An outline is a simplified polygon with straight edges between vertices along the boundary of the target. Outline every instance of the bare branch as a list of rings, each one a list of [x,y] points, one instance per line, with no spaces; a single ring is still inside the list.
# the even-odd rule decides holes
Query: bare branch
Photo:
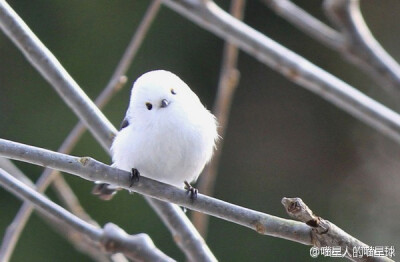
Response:
[[[218,88],[217,95],[213,111],[218,121],[218,134],[222,137],[224,137],[229,118],[231,105],[235,91],[239,81],[240,74],[236,66],[238,57],[238,48],[234,45],[226,41],[224,48],[222,63]],[[211,161],[205,169],[198,183],[198,187],[199,191],[206,195],[211,196],[214,194],[214,187],[223,145],[223,139],[218,139],[217,146],[218,150],[215,152]],[[206,239],[209,218],[204,214],[195,212],[192,217],[193,223],[202,236]],[[235,18],[242,19],[245,7],[245,0],[233,0],[231,4],[231,13]]]
[[[154,0],[149,7],[131,40],[106,87],[95,101],[96,106],[100,109],[104,107],[109,101],[112,96],[124,86],[127,81],[125,75],[129,68],[142,43],[147,32],[158,13],[161,3],[159,0]],[[79,201],[73,193],[71,189],[61,175],[56,175],[58,172],[52,169],[50,174],[47,169],[43,174],[38,182],[39,183],[38,187],[40,192],[44,191],[48,183],[54,182],[55,191],[61,199],[75,215],[82,218],[87,221],[91,220],[84,211],[83,213]],[[81,122],[79,122],[70,133],[58,151],[62,153],[69,153],[76,144],[86,129],[86,126]]]
[[[109,252],[120,252],[130,250],[125,255],[134,260],[145,261],[174,261],[156,248],[148,236],[144,234],[133,236],[129,236],[115,225],[106,225],[104,230],[90,224],[72,214],[21,182],[13,177],[2,169],[0,169],[0,183],[9,191],[23,200],[32,202],[41,212],[57,220],[60,220],[92,240],[102,244],[104,249]]]
[[[69,186],[63,178],[61,174],[55,170],[49,169],[45,169],[41,176],[39,178],[35,185],[36,190],[39,192],[44,192],[50,183],[54,180],[56,180],[56,189],[55,191],[59,197],[68,207],[72,212],[72,213],[96,226],[98,224],[86,213]],[[33,210],[33,206],[29,202],[25,202],[20,209],[5,234],[1,248],[0,257],[10,257],[21,234]],[[57,151],[64,153],[69,153],[77,142],[86,129],[80,121],[73,129]],[[122,85],[126,82],[126,77],[121,77],[115,86],[109,86],[103,90],[96,102],[100,107],[104,106],[113,94],[120,89]],[[19,174],[18,169],[8,173]]]
[[[378,130],[383,134],[391,138],[400,143],[400,116],[396,113],[388,108],[365,95],[356,89],[279,44],[257,31],[231,16],[222,10],[213,2],[209,0],[164,0],[165,4],[185,17],[220,37],[237,45],[237,46],[263,63],[278,71],[292,81],[320,96],[365,123]]]
[[[55,230],[65,237],[78,250],[90,256],[96,261],[103,262],[110,261],[104,253],[98,251],[99,249],[99,244],[92,241],[86,237],[79,231],[77,231],[66,223],[64,221],[51,219],[39,210],[39,216]],[[0,261],[9,261],[10,258],[20,235],[23,229],[19,223],[25,224],[27,217],[23,214],[24,207],[31,207],[31,205],[23,205],[12,222],[8,227],[4,235],[0,250]],[[0,167],[8,173],[11,174],[20,181],[32,188],[36,188],[31,180],[27,177],[8,159],[0,158]],[[127,261],[118,256],[114,255],[112,261]]]
[[[140,180],[131,187],[130,173],[122,170],[116,169],[88,157],[75,157],[35,147],[0,139],[0,156],[7,157],[13,159],[60,170],[61,171],[76,175],[84,179],[92,181],[102,181],[128,190],[132,190],[141,194],[159,199],[159,200],[171,202],[190,209],[208,214],[247,227],[256,231],[261,234],[273,236],[290,240],[311,246],[310,228],[305,224],[295,221],[284,219],[252,210],[199,194],[195,202],[189,198],[186,191],[142,176]],[[181,240],[182,243],[187,240]]]
[[[190,221],[187,216],[182,216],[181,213],[182,212],[181,208],[176,205],[165,202],[152,198],[147,197],[146,199],[149,204],[157,213],[169,230],[173,236],[174,240],[181,250],[191,250],[190,252],[184,251],[189,261],[217,261],[213,254],[206,244],[204,240],[201,236],[196,230]],[[186,225],[191,230],[186,230],[184,231],[180,230],[180,225]],[[194,257],[190,257],[191,253],[195,255]]]
[[[380,83],[384,88],[388,86],[400,89],[400,67],[396,61],[388,54],[376,40],[371,33],[362,17],[358,0],[325,0],[324,7],[328,16],[331,20],[340,30],[339,32],[318,20],[289,0],[262,0],[267,5],[279,15],[304,32],[325,45],[339,52],[350,62],[364,70],[368,75],[372,75],[376,82]]]
[[[42,195],[38,193],[15,178],[14,178],[9,174],[2,169],[0,169],[0,180],[3,186],[9,191],[23,200],[27,200],[33,203],[44,213],[53,215],[51,217],[62,221],[73,227],[76,231],[82,232],[90,238],[90,239],[98,241],[101,236],[101,230],[94,226],[83,221],[48,199]]]
[[[35,187],[34,183],[23,173],[22,173],[20,169],[19,169],[14,165],[12,161],[6,158],[0,157],[0,168],[7,172],[11,174],[13,174],[13,176],[25,184],[33,188]]]
[[[377,79],[381,81],[382,87],[386,87],[388,84],[398,90],[400,89],[400,66],[383,48],[372,35],[362,16],[360,9],[360,4],[359,0],[326,0],[324,3],[324,7],[328,16],[332,21],[340,30],[346,40],[345,45],[341,50],[353,62]]]
[[[124,76],[128,70],[144,39],[147,32],[158,13],[161,3],[159,0],[154,0],[149,7],[140,24],[127,47],[110,80],[104,90],[95,101],[96,106],[100,109],[104,107],[109,101],[112,96],[127,82],[127,78]],[[54,183],[55,191],[69,208],[75,214],[82,218],[86,215],[80,211],[81,209],[77,198],[71,194],[71,189],[66,187],[66,181],[60,176],[54,176],[51,173],[50,176],[44,176],[43,179],[44,183],[49,183],[48,179],[53,179]],[[64,153],[69,153],[76,144],[83,133],[86,129],[86,127],[83,123],[79,122],[70,133],[58,151]],[[62,197],[67,195],[70,197]],[[53,173],[58,172],[53,170]],[[72,200],[69,203],[68,200]]]
[[[126,74],[144,39],[152,23],[156,17],[160,8],[161,4],[161,0],[153,0],[146,12],[136,31],[131,40],[120,61],[115,70],[109,82],[106,87],[106,89],[110,87],[114,86],[120,77]]]
[[[86,124],[91,132],[98,140],[105,150],[109,150],[109,146],[115,134],[109,131],[115,129],[108,120],[81,89],[59,62],[56,58],[44,45],[29,28],[24,22],[5,1],[0,1],[0,26],[4,33],[9,37],[25,56],[28,60],[55,89],[61,97],[63,97],[72,111],[79,115],[81,120]]]
[[[347,258],[353,261],[371,261],[371,257],[355,257],[351,256],[353,250],[353,248],[369,247],[367,245],[347,233],[332,223],[320,217],[316,216],[302,200],[301,198],[283,198],[282,203],[290,216],[303,222],[312,227],[311,234],[313,245],[318,247],[329,246],[340,246],[344,250],[349,249],[351,253],[346,255]],[[386,257],[374,257],[372,261],[394,261]]]
[[[167,256],[163,252],[156,248],[154,244],[148,235],[143,233],[135,235],[129,235],[124,231],[116,225],[111,223],[107,223],[104,227],[103,235],[101,241],[101,242],[106,251],[114,253],[119,252],[124,254],[135,261],[166,261],[171,262],[175,260]]]
[[[79,87],[55,58],[11,8],[8,4],[3,1],[0,4],[0,26],[21,50],[28,59],[58,91],[60,95],[86,125],[106,151],[109,153],[109,147],[117,131],[100,111]],[[179,232],[179,238],[182,239],[182,243],[187,243],[186,237],[198,233],[193,231],[194,227],[190,224],[180,224],[176,231]],[[210,254],[209,249],[204,243],[192,247],[202,247],[203,251],[190,249],[186,246],[183,251],[188,258],[195,259],[197,253],[202,252],[206,254]],[[164,209],[170,208],[170,212],[175,212],[177,216],[185,216],[184,212],[172,209],[170,204],[160,203],[154,206],[164,205]],[[171,217],[163,216],[162,219],[168,219],[163,223],[172,224],[176,222],[167,220]],[[216,258],[213,256],[208,259],[213,262]],[[148,201],[157,201],[150,198]],[[180,219],[181,222],[186,220]],[[194,236],[193,239],[198,239]]]
[[[236,44],[244,50],[270,66],[297,83],[309,89],[339,107],[396,140],[400,141],[400,116],[394,112],[366,96],[357,90],[276,43],[220,10],[212,1],[202,0],[163,0],[170,6],[211,31]],[[41,67],[40,71],[50,83],[62,82],[57,89],[63,98],[85,122],[91,129],[104,148],[108,149],[115,130],[99,110],[92,111],[94,106],[50,53],[39,41],[22,21],[16,15],[3,0],[0,4],[0,25],[9,37],[13,39],[28,58],[36,66]],[[195,210],[208,213],[243,225],[262,233],[280,237],[306,244],[312,244],[309,234],[311,229],[303,224],[271,216],[227,203],[201,195],[193,202],[187,199],[184,191],[143,177],[140,182],[131,187],[135,191],[167,201],[171,201]],[[128,190],[129,182],[129,173],[111,168],[90,158],[77,158],[55,153],[48,151],[1,140],[0,150],[1,154],[17,159],[48,166],[73,173],[89,180],[99,180],[118,185]],[[57,69],[55,74],[47,73]],[[95,129],[100,125],[102,130]]]
[[[293,25],[299,28],[300,30],[321,42],[327,46],[334,49],[339,49],[343,47],[345,40],[341,34],[335,30],[314,17],[289,0],[263,0],[261,1],[270,7],[270,8]]]
[[[58,197],[63,205],[68,210],[75,215],[80,218],[94,225],[99,224],[94,220],[93,220],[89,214],[85,211],[78,198],[72,190],[72,189],[62,175],[58,171],[57,174],[54,178],[51,185],[54,187],[54,192]],[[37,190],[37,191],[42,193],[42,191]]]
[[[59,172],[51,169],[45,169],[44,171],[36,183],[37,190],[40,192],[44,192],[48,186],[53,180],[57,180],[57,183],[55,183],[55,190],[60,196],[60,198],[66,205],[70,210],[75,210],[74,214],[83,219],[87,221],[93,220],[84,212],[82,212],[82,208],[77,198],[73,195],[72,190],[68,185]],[[71,131],[60,147],[59,146],[58,152],[64,153],[66,154],[70,153],[86,130],[86,126],[80,121]],[[125,76],[121,76],[115,84],[114,86],[107,86],[101,93],[95,101],[95,103],[100,109],[104,107],[115,93],[121,89],[123,85],[127,82],[127,78]]]

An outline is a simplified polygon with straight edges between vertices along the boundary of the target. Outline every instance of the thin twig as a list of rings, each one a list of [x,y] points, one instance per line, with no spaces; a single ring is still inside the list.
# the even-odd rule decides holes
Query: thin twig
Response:
[[[328,16],[339,29],[346,40],[345,45],[341,50],[343,54],[360,67],[366,71],[368,75],[372,75],[376,79],[380,80],[383,88],[387,87],[388,85],[398,91],[400,88],[400,66],[384,49],[373,36],[365,22],[361,13],[359,0],[325,0],[323,5]]]
[[[120,252],[129,251],[124,254],[136,261],[174,261],[156,248],[148,236],[144,234],[133,236],[129,236],[119,228],[117,226],[107,224],[103,230],[79,218],[24,184],[0,168],[0,183],[10,192],[23,200],[32,202],[42,213],[54,219],[62,221],[77,231],[82,233],[92,240],[99,243],[107,252]]]
[[[366,24],[361,14],[358,0],[325,0],[324,7],[328,16],[337,27],[339,28],[340,32],[330,27],[308,13],[289,0],[264,0],[262,1],[278,14],[303,32],[309,35],[323,44],[342,54],[347,60],[360,68],[370,75],[384,88],[388,86],[400,89],[400,66],[382,47],[373,36]]]
[[[285,209],[290,216],[312,227],[311,234],[313,245],[317,247],[323,247],[327,246],[334,247],[341,247],[341,250],[346,250],[350,253],[344,253],[349,260],[362,262],[373,261],[394,261],[387,257],[371,256],[354,256],[353,250],[356,249],[368,248],[368,245],[353,237],[332,223],[322,218],[315,215],[307,205],[303,202],[301,198],[283,198],[281,202],[284,205]]]
[[[104,107],[109,101],[112,96],[124,86],[128,79],[124,75],[126,74],[136,55],[152,23],[155,19],[161,6],[161,0],[154,0],[150,5],[147,10],[135,33],[132,38],[104,90],[95,101],[96,106],[100,109]],[[79,215],[81,209],[79,204],[77,206],[78,199],[72,194],[70,188],[65,188],[66,182],[61,176],[54,176],[54,181],[53,185],[55,188],[55,192],[57,193],[67,206],[75,214],[82,218],[84,214]],[[86,126],[81,122],[79,122],[70,133],[59,150],[59,152],[68,154],[76,144],[86,129]],[[69,198],[62,197],[69,194]]]
[[[0,25],[7,35],[17,45],[32,64],[53,86],[65,102],[71,106],[75,113],[94,135],[94,136],[108,153],[113,138],[117,131],[102,113],[79,87],[67,73],[66,71],[51,53],[40,41],[16,13],[11,8],[6,2],[0,0]],[[196,260],[197,253],[203,253],[209,256],[208,260],[212,262],[216,260],[210,251],[207,245],[203,242],[197,245],[186,246],[189,235],[191,239],[198,239],[192,236],[198,234],[191,224],[181,224],[176,229],[177,235],[173,238],[175,241],[179,238],[186,247],[182,250],[189,259]],[[185,216],[184,212],[173,208],[170,203],[160,203],[156,206],[164,205],[164,209],[170,209],[170,212],[175,212],[175,216]],[[163,223],[171,225],[177,222],[170,220],[169,216],[163,216],[162,219],[168,219]],[[189,247],[200,248],[203,250],[195,250]],[[180,222],[188,221],[181,218]],[[150,199],[146,201],[159,201]]]
[[[16,178],[25,184],[26,184],[31,187],[35,187],[34,183],[18,168],[14,165],[12,161],[6,158],[0,157],[0,168],[11,174]]]
[[[58,93],[62,98],[69,97],[65,101],[72,111],[81,116],[80,120],[84,122],[94,136],[98,139],[105,150],[109,150],[108,146],[112,141],[114,134],[110,132],[114,127],[76,83],[55,57],[36,36],[8,4],[6,1],[0,1],[0,26],[3,31],[14,43],[24,55],[29,62],[33,65]]]
[[[93,224],[96,225],[98,224],[86,213],[69,186],[60,173],[55,170],[46,168],[37,181],[35,185],[37,192],[44,192],[53,180],[56,180],[55,187],[55,191],[64,204],[76,215],[80,218]],[[33,210],[33,206],[29,202],[25,202],[17,213],[17,214],[5,233],[1,247],[0,257],[6,258],[10,257],[21,234]],[[67,137],[58,150],[58,152],[65,153],[69,153],[78,141],[86,129],[80,121],[72,130]],[[104,106],[109,99],[126,83],[126,77],[121,77],[119,82],[114,86],[110,86],[101,93],[96,101],[96,103],[100,108]]]
[[[150,6],[130,42],[110,80],[104,90],[94,102],[100,109],[105,106],[113,95],[127,82],[127,78],[124,76],[129,68],[147,32],[159,9],[161,2],[158,0],[154,0]],[[60,174],[56,170],[46,169],[35,184],[39,192],[44,192],[50,183],[54,181],[53,185],[57,194],[61,200],[68,208],[72,213],[85,220],[94,222],[84,211],[77,198],[73,193],[72,190]],[[24,227],[32,212],[32,206],[28,203],[23,205],[12,223],[14,226],[7,230],[3,240],[1,249],[7,254],[11,254]],[[86,126],[80,121],[71,131],[61,146],[58,151],[66,154],[70,152],[86,130]]]
[[[232,100],[239,81],[240,74],[236,66],[238,57],[238,48],[234,45],[226,41],[224,48],[223,56],[217,94],[213,111],[218,121],[218,134],[223,138],[228,124]],[[206,168],[198,183],[198,187],[199,191],[208,196],[213,196],[214,192],[215,183],[223,145],[223,139],[219,139],[216,146],[218,150],[214,154],[212,160]],[[206,238],[207,234],[209,217],[202,213],[194,212],[192,219],[194,225],[202,236]],[[242,20],[245,7],[245,0],[232,0],[230,13],[237,19]]]
[[[60,173],[54,170],[46,168],[36,183],[37,188],[39,192],[44,192],[49,185],[54,179],[58,182],[54,183],[55,187],[55,191],[59,193],[60,198],[66,205],[70,210],[76,210],[72,213],[83,219],[88,216],[78,210],[82,210],[82,208],[75,196],[71,194],[72,190],[65,181]],[[75,146],[86,130],[86,126],[80,121],[71,131],[61,145],[57,151],[66,154],[70,153]],[[101,93],[95,101],[95,103],[100,109],[104,107],[115,94],[126,84],[127,80],[126,76],[120,76],[118,80],[114,86],[107,86]]]
[[[144,39],[151,25],[155,19],[159,11],[161,4],[161,0],[153,0],[149,6],[142,20],[139,25],[128,46],[124,53],[111,78],[109,82],[106,87],[114,86],[115,84],[121,76],[126,74]]]
[[[101,262],[106,262],[110,261],[109,257],[105,254],[103,252],[99,252],[99,244],[92,241],[88,238],[83,235],[81,231],[77,231],[62,220],[56,220],[47,216],[39,211],[38,213],[41,218],[51,226],[55,231],[59,233],[63,236],[78,250],[86,254],[96,261]],[[7,248],[10,244],[12,247],[16,243],[9,243],[14,241],[16,242],[18,238],[6,238],[9,231],[14,232],[19,229],[13,229],[19,227],[15,220],[8,226],[6,231],[0,251],[0,260],[5,262],[9,261],[12,254],[12,249]],[[35,188],[34,183],[27,177],[8,159],[0,158],[0,168],[11,174],[20,181],[31,188]],[[116,261],[115,258],[111,260]],[[124,261],[123,259],[118,261]]]
[[[253,229],[259,233],[286,239],[308,245],[314,245],[318,246],[329,245],[331,246],[342,245],[351,247],[364,244],[332,224],[317,217],[310,212],[299,214],[299,209],[304,207],[297,201],[291,201],[285,198],[282,202],[285,206],[290,214],[304,222],[302,223],[273,216],[245,208],[216,199],[199,194],[195,201],[188,196],[186,191],[160,182],[143,177],[136,184],[131,185],[130,173],[122,170],[116,169],[88,157],[75,157],[55,152],[48,150],[0,139],[0,155],[17,160],[39,165],[46,165],[52,168],[56,168],[62,171],[70,173],[91,181],[101,180],[114,185],[165,201],[169,201],[191,209],[209,214],[244,226]],[[378,257],[375,261],[392,261],[387,258],[382,258]],[[329,236],[320,236],[325,234]]]
[[[112,96],[124,86],[128,79],[124,75],[126,74],[144,39],[152,23],[157,15],[161,5],[161,0],[154,0],[148,8],[144,16],[124,53],[104,90],[95,101],[96,106],[100,109],[104,107],[109,101]],[[53,176],[55,191],[67,206],[75,214],[82,218],[86,215],[80,212],[81,208],[78,204],[78,200],[75,196],[71,194],[72,190],[68,187],[62,176],[55,176],[51,175],[44,179],[45,181]],[[86,129],[86,126],[81,122],[79,122],[70,133],[58,151],[64,153],[69,153],[76,144]],[[67,195],[70,197],[63,197]],[[54,169],[53,172],[57,172]]]
[[[171,202],[190,209],[208,214],[247,227],[256,231],[261,234],[273,236],[290,240],[311,246],[310,228],[300,222],[284,219],[228,203],[223,201],[200,194],[199,193],[195,201],[189,198],[186,191],[145,177],[141,177],[140,181],[131,186],[131,173],[114,168],[88,157],[75,157],[48,150],[22,144],[2,139],[0,139],[0,156],[60,170],[80,177],[87,180],[94,181],[102,181],[129,190],[164,201]],[[181,239],[182,243],[187,240]]]
[[[213,1],[207,0],[163,0],[166,5],[193,22],[222,38],[235,44],[244,51],[285,76],[290,80],[311,91],[335,105],[339,108],[343,110],[389,137],[400,143],[400,116],[396,113],[383,105],[377,102],[351,86],[274,41],[240,21],[232,17],[216,5]]]
[[[203,239],[201,235],[197,232],[195,228],[192,224],[187,216],[181,216],[180,213],[182,211],[180,207],[176,205],[154,199],[155,198],[146,197],[146,199],[149,204],[157,213],[171,233],[177,245],[183,250],[188,249],[193,250],[192,253],[196,252],[195,257],[188,257],[188,261],[217,261],[211,251],[206,244]],[[187,225],[187,227],[191,227],[190,233],[182,234],[181,230],[179,229],[181,224]]]
[[[345,40],[341,33],[330,27],[311,15],[301,8],[289,0],[262,0],[263,3],[267,5],[280,16],[286,20],[306,34],[319,41],[329,47],[338,50],[344,47]]]

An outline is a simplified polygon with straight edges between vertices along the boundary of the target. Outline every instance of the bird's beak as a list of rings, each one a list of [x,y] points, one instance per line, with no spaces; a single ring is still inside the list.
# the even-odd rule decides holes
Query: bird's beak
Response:
[[[161,108],[165,108],[169,105],[169,101],[165,99],[164,98],[161,102]]]

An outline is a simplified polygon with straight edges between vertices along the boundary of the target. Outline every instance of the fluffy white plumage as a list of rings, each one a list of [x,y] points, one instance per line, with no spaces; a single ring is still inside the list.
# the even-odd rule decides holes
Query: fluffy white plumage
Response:
[[[211,159],[215,145],[215,141],[218,137],[215,117],[204,107],[194,92],[176,75],[168,71],[159,70],[146,73],[137,79],[133,86],[129,106],[121,129],[115,138],[111,148],[113,158],[113,166],[130,172],[133,167],[137,169],[141,175],[153,179],[182,188],[185,181],[191,182],[196,180],[207,162]]]

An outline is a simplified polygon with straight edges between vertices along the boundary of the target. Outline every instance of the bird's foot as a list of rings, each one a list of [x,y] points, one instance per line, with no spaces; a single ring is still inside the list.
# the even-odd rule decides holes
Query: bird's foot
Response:
[[[130,179],[130,187],[132,187],[134,183],[139,182],[140,177],[140,173],[136,168],[132,168],[131,170]]]
[[[197,197],[198,191],[199,190],[190,185],[190,183],[186,181],[184,181],[185,186],[184,188],[187,192],[187,194],[189,194],[191,200],[195,200]]]

